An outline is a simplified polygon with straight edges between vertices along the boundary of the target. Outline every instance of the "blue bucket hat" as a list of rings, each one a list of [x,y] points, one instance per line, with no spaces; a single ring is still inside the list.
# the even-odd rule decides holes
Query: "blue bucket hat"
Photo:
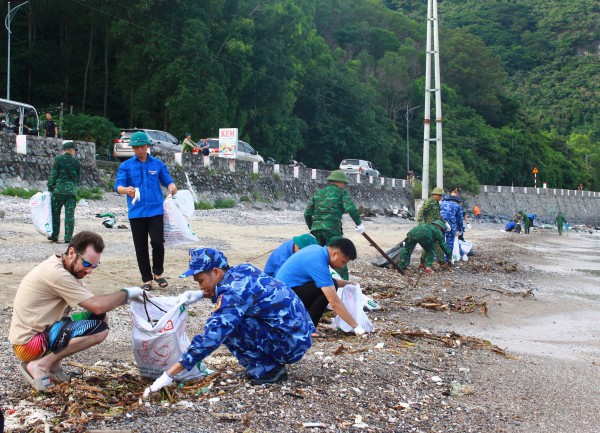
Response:
[[[223,268],[228,266],[227,259],[222,252],[211,248],[193,248],[189,250],[190,261],[189,259],[189,269],[180,275],[179,278],[183,278],[187,277],[216,268]]]

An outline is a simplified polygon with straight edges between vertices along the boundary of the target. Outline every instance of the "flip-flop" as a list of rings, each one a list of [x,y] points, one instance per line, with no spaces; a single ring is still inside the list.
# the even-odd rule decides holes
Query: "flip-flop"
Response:
[[[48,374],[43,376],[36,379],[33,379],[29,372],[27,371],[26,367],[28,363],[26,362],[21,362],[19,365],[19,369],[21,373],[30,385],[37,391],[44,391],[54,386],[55,384],[52,375]]]
[[[142,285],[141,288],[146,291],[152,291],[153,287],[151,283],[146,283]]]
[[[162,277],[158,277],[160,278],[154,278],[154,281],[156,281],[160,288],[166,288],[168,285],[168,283],[166,279]]]
[[[54,372],[48,373],[48,374],[61,381],[66,383],[70,383],[71,381],[71,376],[63,369],[58,370],[60,371]]]

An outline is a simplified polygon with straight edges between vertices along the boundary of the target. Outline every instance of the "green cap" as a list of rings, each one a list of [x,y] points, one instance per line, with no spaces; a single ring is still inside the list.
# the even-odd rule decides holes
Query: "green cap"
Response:
[[[332,181],[340,182],[344,183],[348,183],[348,179],[345,172],[344,172],[340,170],[333,170],[327,178],[327,180]]]
[[[443,195],[444,193],[444,189],[440,187],[437,187],[432,190],[431,195]]]
[[[315,238],[310,234],[304,234],[297,236],[293,237],[293,241],[295,245],[296,245],[301,249],[310,245],[317,244],[317,242]]]
[[[77,149],[73,141],[64,141],[62,145],[62,149],[65,150],[69,149],[73,149],[77,150]]]
[[[129,145],[132,147],[148,145],[151,145],[152,143],[149,138],[147,134],[141,131],[139,131],[132,134],[130,140]]]
[[[443,230],[441,231],[446,231],[446,224],[445,222],[440,220],[437,220],[432,223],[432,224],[437,226]]]

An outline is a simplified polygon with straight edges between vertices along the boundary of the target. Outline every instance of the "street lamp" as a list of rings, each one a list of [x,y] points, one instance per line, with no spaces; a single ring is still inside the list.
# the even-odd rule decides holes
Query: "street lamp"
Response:
[[[420,107],[420,106],[409,108],[407,104],[406,114],[405,112],[406,126],[406,159],[407,161],[406,166],[407,174],[410,170],[409,165],[409,129],[410,115],[412,111]]]
[[[10,100],[10,79],[11,57],[11,24],[12,20],[18,9],[28,3],[30,1],[26,1],[11,9],[11,4],[12,3],[8,2],[8,10],[7,14],[5,18],[5,26],[8,31],[8,39],[7,62],[7,84],[6,99]]]

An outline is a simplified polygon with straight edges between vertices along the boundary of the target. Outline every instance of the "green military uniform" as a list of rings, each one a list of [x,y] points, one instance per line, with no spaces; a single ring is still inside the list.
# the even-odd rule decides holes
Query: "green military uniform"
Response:
[[[193,152],[194,149],[198,148],[198,144],[191,140],[191,134],[187,133],[185,138],[182,144],[182,152],[187,153]]]
[[[526,213],[522,211],[520,211],[519,214],[522,218],[524,223],[525,234],[529,234],[530,230],[530,220]]]
[[[343,236],[342,223],[342,218],[344,213],[348,213],[357,226],[362,224],[359,212],[348,192],[344,189],[332,183],[318,191],[309,201],[304,213],[305,221],[312,235],[316,238],[319,245],[324,246],[328,245],[335,239]],[[344,172],[337,170],[332,172],[327,179],[333,181],[347,183],[347,178]],[[346,266],[337,270],[341,277],[346,280],[350,277]]]
[[[423,204],[419,212],[417,219],[417,224],[432,223],[437,220],[442,220],[439,201],[438,201],[433,197],[429,197]],[[439,262],[444,263],[444,257],[442,254],[442,250],[439,246],[435,245],[434,250]],[[426,253],[424,249],[420,258],[420,263],[424,266],[426,258]],[[432,192],[432,194],[443,194],[443,189],[439,188],[435,188]]]
[[[562,235],[563,228],[565,223],[566,223],[566,220],[562,212],[559,212],[555,220],[555,224],[557,225],[559,235]]]
[[[426,259],[426,267],[431,269],[434,259],[434,249],[437,247],[450,257],[452,253],[446,244],[445,237],[441,230],[445,230],[445,223],[439,220],[432,223],[424,223],[417,226],[408,233],[402,249],[400,253],[398,265],[402,269],[406,269],[410,263],[410,259],[416,245],[419,244],[423,248]]]
[[[71,239],[74,229],[74,215],[76,204],[77,191],[81,176],[80,165],[78,159],[67,152],[55,158],[51,170],[50,177],[47,183],[48,190],[52,193],[51,201],[52,217],[52,224],[53,228],[52,235],[47,239],[57,242],[60,230],[60,218],[62,207],[65,206],[65,215],[64,222],[65,230],[64,239],[65,243],[69,243]],[[62,150],[75,149],[73,142],[65,142]]]

